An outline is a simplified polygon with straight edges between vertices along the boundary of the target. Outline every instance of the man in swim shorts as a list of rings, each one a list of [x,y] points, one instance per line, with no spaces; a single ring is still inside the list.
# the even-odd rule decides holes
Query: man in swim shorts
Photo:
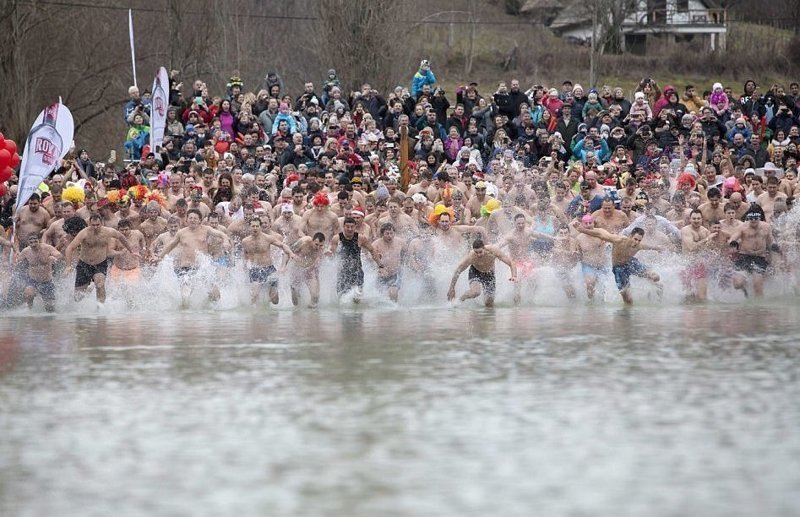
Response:
[[[586,228],[577,221],[573,221],[573,226],[578,232],[595,237],[612,244],[612,271],[618,288],[625,304],[630,306],[633,302],[630,292],[630,276],[634,275],[646,278],[655,284],[660,293],[662,289],[659,275],[649,269],[636,259],[635,255],[642,249],[654,249],[662,251],[662,247],[653,247],[641,244],[645,233],[643,229],[638,227],[632,229],[630,236],[614,234],[599,228]]]
[[[485,246],[482,239],[477,239],[473,242],[472,249],[457,267],[453,275],[447,295],[449,301],[456,297],[455,288],[458,278],[463,271],[468,268],[469,288],[460,298],[461,301],[478,297],[483,290],[485,307],[493,307],[496,288],[495,269],[494,271],[495,260],[500,260],[509,266],[511,270],[511,282],[517,282],[517,270],[513,261],[494,246]]]

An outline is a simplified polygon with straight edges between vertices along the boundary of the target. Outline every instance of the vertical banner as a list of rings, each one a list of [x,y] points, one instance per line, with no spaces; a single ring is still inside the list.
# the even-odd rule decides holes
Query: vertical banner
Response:
[[[25,204],[47,175],[61,165],[61,160],[68,151],[74,136],[74,121],[70,110],[62,104],[59,97],[59,101],[46,107],[36,118],[27,138],[20,168],[16,207],[17,211]]]
[[[150,135],[150,151],[154,153],[162,146],[166,123],[167,109],[169,102],[169,79],[167,71],[164,67],[160,67],[155,77],[152,90],[152,105],[150,123],[151,128]]]
[[[129,9],[129,34],[131,54],[133,75],[133,85],[138,88],[137,79],[135,60],[135,56],[134,35],[133,22],[132,11],[133,10]]]

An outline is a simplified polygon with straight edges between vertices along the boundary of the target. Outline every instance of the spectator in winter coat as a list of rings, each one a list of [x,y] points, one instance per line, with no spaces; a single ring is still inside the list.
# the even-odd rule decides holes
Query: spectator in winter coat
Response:
[[[419,69],[414,75],[412,79],[411,88],[410,92],[412,97],[417,98],[422,91],[423,85],[428,85],[432,87],[436,82],[436,78],[432,71],[431,71],[429,62],[427,59],[423,59],[420,63]]]

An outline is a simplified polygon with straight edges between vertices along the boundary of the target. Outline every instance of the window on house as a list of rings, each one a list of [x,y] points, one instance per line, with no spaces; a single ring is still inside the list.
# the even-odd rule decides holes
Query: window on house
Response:
[[[676,5],[677,10],[680,11],[688,11],[689,7],[689,1],[687,0],[677,0]]]

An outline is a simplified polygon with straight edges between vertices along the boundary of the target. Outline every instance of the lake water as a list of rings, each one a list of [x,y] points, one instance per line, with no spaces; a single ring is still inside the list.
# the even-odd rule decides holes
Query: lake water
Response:
[[[800,510],[800,309],[795,299],[713,306],[643,303],[627,310],[618,304],[484,309],[476,304],[455,308],[325,307],[319,310],[264,309],[156,311],[95,310],[84,316],[15,310],[0,316],[0,515],[60,516],[159,515],[325,515],[348,516],[405,515],[747,516],[797,515]]]

